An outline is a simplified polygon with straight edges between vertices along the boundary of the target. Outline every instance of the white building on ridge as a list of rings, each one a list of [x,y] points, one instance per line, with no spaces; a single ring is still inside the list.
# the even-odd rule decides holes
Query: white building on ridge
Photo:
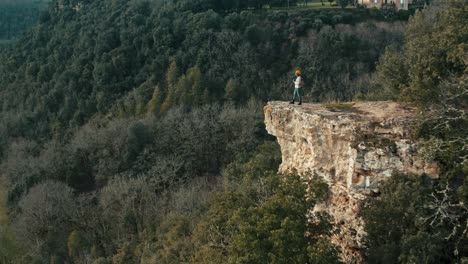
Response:
[[[394,4],[397,10],[404,9],[404,10],[408,10],[408,5],[412,3],[414,1],[412,0],[357,0],[357,3],[363,5],[367,6],[369,8],[374,8],[372,7],[381,8],[382,6]]]

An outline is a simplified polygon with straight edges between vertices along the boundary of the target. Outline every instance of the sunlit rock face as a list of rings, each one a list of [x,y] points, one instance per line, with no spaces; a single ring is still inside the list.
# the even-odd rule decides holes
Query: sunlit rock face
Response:
[[[270,102],[264,107],[266,130],[276,137],[281,147],[282,161],[279,170],[283,173],[297,173],[305,177],[321,177],[329,184],[330,190],[329,200],[318,205],[312,210],[329,214],[338,231],[332,240],[343,249],[342,259],[347,262],[360,262],[365,233],[362,220],[359,216],[359,205],[361,200],[379,195],[378,186],[395,173],[423,175],[437,179],[439,170],[435,162],[423,159],[418,144],[412,137],[415,121],[416,109],[405,105],[392,102],[361,102],[342,104],[315,104],[291,105],[286,102]]]

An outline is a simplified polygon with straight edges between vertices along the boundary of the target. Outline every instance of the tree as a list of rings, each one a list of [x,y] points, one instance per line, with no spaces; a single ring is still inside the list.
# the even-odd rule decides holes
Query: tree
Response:
[[[20,257],[24,254],[21,249],[21,247],[17,240],[9,222],[9,219],[7,213],[7,193],[6,182],[5,178],[0,178],[0,261],[3,263],[11,263],[18,262]]]
[[[199,67],[198,66],[194,66],[187,71],[187,80],[191,86],[190,91],[188,97],[189,97],[188,101],[193,105],[201,105],[209,102],[205,96],[204,94],[207,89],[208,88],[201,71]]]
[[[436,101],[441,91],[439,87],[440,82],[451,75],[457,75],[461,74],[465,71],[467,62],[463,60],[464,56],[462,51],[466,41],[468,22],[465,18],[464,0],[451,0],[449,1],[437,1],[422,12],[417,12],[408,27],[406,32],[405,57],[408,65],[409,83],[402,91],[403,96],[410,100],[420,103],[424,103]],[[425,43],[422,47],[419,43]]]
[[[327,234],[329,230],[323,229],[323,225],[308,224],[307,212],[313,205],[314,201],[310,199],[305,199],[305,188],[300,178],[291,175],[281,179],[277,176],[268,177],[265,187],[267,194],[257,205],[239,209],[230,221],[231,226],[237,226],[232,238],[232,242],[229,246],[229,259],[230,263],[281,263],[324,263],[326,259],[332,263],[339,263],[336,254],[333,250],[317,255],[307,253],[313,248],[318,241],[322,241],[321,237]],[[305,235],[308,231],[312,235]],[[312,260],[310,256],[316,256]],[[329,243],[328,248],[332,247]]]
[[[86,246],[86,242],[80,231],[75,230],[71,232],[67,242],[68,254],[68,256],[78,262],[83,261],[85,260],[82,258],[83,250],[84,250]]]
[[[227,100],[231,100],[235,102],[240,102],[243,95],[241,86],[237,80],[229,79],[225,87],[225,97]]]
[[[127,160],[129,161],[133,161],[143,149],[145,146],[149,141],[149,135],[147,129],[147,127],[142,123],[138,121],[134,123],[133,123],[128,127],[127,134],[128,134],[127,141]]]
[[[83,192],[92,190],[95,186],[95,181],[94,174],[92,168],[92,163],[89,159],[89,155],[86,151],[78,148],[75,152],[71,153],[64,152],[69,155],[71,159],[69,163],[72,167],[66,168],[65,182],[77,190]]]
[[[152,247],[156,249],[151,257],[146,258],[147,263],[161,263],[166,264],[189,263],[192,255],[193,246],[190,240],[191,228],[189,218],[182,216],[175,216],[169,217],[160,226],[161,229],[155,243],[151,244]]]
[[[421,222],[411,223],[404,231],[392,231],[393,235],[404,233],[400,238],[388,238],[392,241],[399,239],[404,243],[397,245],[382,245],[380,252],[374,252],[378,255],[385,251],[395,260],[410,262],[462,262],[467,253],[460,245],[466,243],[467,221],[467,211],[463,204],[467,204],[466,174],[467,155],[466,146],[468,117],[466,113],[467,90],[466,85],[467,76],[463,50],[466,40],[468,22],[465,17],[465,1],[452,0],[450,1],[435,1],[431,6],[416,14],[410,21],[406,33],[406,39],[403,49],[403,54],[387,53],[379,64],[379,74],[386,72],[386,76],[380,76],[384,85],[394,90],[400,90],[400,98],[417,104],[422,111],[421,120],[417,133],[423,147],[426,158],[438,161],[441,169],[440,179],[430,194],[422,195],[419,203],[427,210],[413,209],[416,219],[425,219]],[[409,72],[407,76],[393,76],[387,71],[390,67],[399,71]],[[387,201],[395,205],[391,198],[386,197]],[[383,221],[388,225],[388,214]]]
[[[349,0],[337,0],[337,4],[341,6],[341,8],[344,8],[350,3]]]
[[[153,189],[155,186],[148,183],[148,179],[141,177],[134,179],[130,179],[122,177],[112,180],[100,193],[99,205],[100,207],[102,223],[104,230],[104,237],[110,238],[109,245],[117,243],[128,234],[137,234],[145,229],[150,227],[158,214],[158,199],[157,194]]]
[[[372,84],[375,86],[374,91],[371,91],[371,95],[369,97],[381,98],[385,100],[389,99],[396,100],[400,98],[401,89],[407,85],[408,79],[408,67],[405,60],[404,56],[401,51],[398,50],[393,47],[387,47],[384,54],[380,57],[377,66],[377,74],[375,82]]]
[[[66,241],[76,220],[76,216],[75,211],[77,207],[74,199],[73,190],[65,184],[52,181],[47,181],[32,188],[27,195],[20,200],[19,205],[21,212],[15,220],[14,226],[19,239],[28,250],[28,255],[36,259],[49,260],[52,256],[57,255],[63,257],[67,255]]]
[[[159,111],[163,102],[164,98],[164,94],[162,90],[159,85],[156,85],[154,88],[152,96],[150,101],[147,103],[146,108],[146,112],[149,114],[155,115],[155,116],[159,114]]]
[[[315,100],[352,98],[355,93],[354,80],[364,80],[359,85],[366,87],[368,75],[373,72],[375,62],[386,44],[399,42],[400,27],[374,22],[353,25],[355,14],[336,16],[342,11],[328,10],[315,14],[313,10],[297,16],[284,11],[262,13],[236,10],[261,8],[271,1],[209,0],[147,1],[106,0],[100,1],[82,0],[81,12],[68,8],[59,13],[50,8],[38,24],[17,41],[0,50],[0,146],[2,150],[1,171],[11,182],[8,189],[10,211],[15,226],[23,223],[23,209],[18,202],[30,196],[34,187],[55,180],[70,186],[80,205],[76,211],[80,216],[66,225],[66,231],[59,225],[47,229],[50,239],[40,232],[27,234],[16,228],[10,233],[25,242],[25,251],[35,255],[25,262],[86,262],[70,259],[85,257],[86,261],[131,263],[142,261],[148,245],[155,244],[146,254],[164,256],[167,262],[183,262],[173,257],[176,250],[184,251],[182,261],[217,262],[227,261],[229,252],[211,247],[209,241],[228,241],[232,230],[225,226],[215,229],[227,219],[213,214],[223,214],[221,203],[208,214],[215,222],[209,224],[211,231],[224,230],[221,236],[199,245],[196,257],[190,252],[197,242],[192,241],[193,229],[208,210],[211,194],[220,191],[221,178],[226,177],[226,189],[248,201],[226,205],[229,218],[241,207],[247,205],[255,207],[245,218],[252,223],[255,216],[274,217],[267,211],[280,202],[258,205],[272,195],[264,192],[266,178],[276,173],[280,159],[278,146],[270,142],[259,154],[252,152],[267,138],[263,125],[262,100],[281,99],[285,81],[290,85],[290,65],[306,65],[312,87],[317,87]],[[323,243],[309,243],[308,259],[322,255]],[[194,183],[198,180],[206,180],[210,194],[202,193]],[[0,7],[0,20],[11,22],[9,11]],[[298,2],[280,0],[277,5],[294,5]],[[90,244],[79,251],[82,241]],[[144,106],[151,115],[142,116]],[[0,247],[9,247],[10,243],[0,243]],[[359,14],[359,19],[366,19],[367,14]],[[286,236],[283,228],[277,236]],[[307,33],[310,38],[300,38]]]
[[[427,210],[430,203],[433,191],[430,182],[424,182],[423,178],[395,175],[381,187],[381,194],[379,198],[371,201],[369,205],[363,207],[362,214],[366,223],[367,243],[369,247],[366,251],[366,260],[373,263],[394,263],[400,261],[407,263],[412,262],[423,263],[437,263],[452,262],[454,249],[455,243],[448,243],[444,238],[452,232],[452,228],[445,225],[433,228],[429,223],[431,213],[436,211]]]
[[[235,227],[229,224],[228,222],[239,207],[240,206],[250,206],[249,200],[246,197],[234,192],[223,192],[215,195],[212,200],[208,210],[197,225],[193,233],[195,245],[195,251],[193,255],[193,259],[195,263],[204,263],[205,260],[212,261],[216,258],[223,261],[227,261],[228,247],[231,242],[231,238],[234,232]]]
[[[166,96],[161,106],[160,112],[163,113],[165,112],[174,105],[176,98],[176,87],[179,76],[180,76],[179,71],[177,65],[175,61],[173,61],[170,65],[168,70],[166,74],[166,79],[167,89]]]

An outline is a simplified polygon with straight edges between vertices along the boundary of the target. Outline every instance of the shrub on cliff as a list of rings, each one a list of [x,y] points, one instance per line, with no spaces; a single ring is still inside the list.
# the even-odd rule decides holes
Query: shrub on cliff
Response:
[[[419,244],[407,245],[406,241],[413,240],[418,235],[425,236],[427,231],[423,224],[424,220],[422,214],[425,210],[423,206],[428,200],[430,193],[430,188],[417,178],[408,178],[404,176],[395,175],[381,187],[381,195],[362,208],[362,214],[366,222],[367,242],[366,258],[369,263],[398,263],[403,255],[410,253],[412,258],[417,257],[421,258],[415,263],[425,262],[429,258],[433,260],[429,263],[442,263],[435,261],[439,258],[433,258],[440,255],[445,256],[447,252],[441,254],[440,249],[432,251],[427,249],[438,244],[440,248],[441,238],[432,233],[433,237],[429,240]]]
[[[410,19],[406,33],[405,43],[401,49],[388,49],[379,61],[377,77],[378,89],[383,98],[409,101],[418,105],[422,111],[420,126],[415,134],[421,141],[427,159],[438,161],[441,168],[440,179],[431,181],[424,186],[417,180],[398,177],[391,180],[383,186],[382,196],[372,203],[364,212],[364,218],[368,225],[369,240],[367,256],[369,261],[381,263],[388,259],[392,262],[419,263],[436,263],[449,262],[464,263],[468,255],[466,234],[468,230],[468,211],[466,207],[468,200],[468,192],[466,186],[468,179],[468,147],[468,118],[466,111],[468,97],[466,84],[468,79],[466,53],[468,29],[468,21],[466,17],[466,3],[462,0],[450,0],[448,1],[436,1]]]

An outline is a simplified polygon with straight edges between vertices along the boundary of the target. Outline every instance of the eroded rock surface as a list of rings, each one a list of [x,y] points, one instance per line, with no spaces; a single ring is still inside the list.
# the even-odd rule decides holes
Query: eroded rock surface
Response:
[[[334,224],[340,231],[331,239],[342,248],[344,262],[360,262],[360,253],[364,246],[363,241],[365,234],[363,221],[359,216],[359,205],[361,200],[377,195],[379,184],[389,178],[395,172],[410,174],[426,175],[432,178],[438,178],[438,168],[435,162],[424,160],[420,155],[417,142],[411,139],[412,130],[415,124],[416,109],[411,107],[393,102],[361,102],[341,104],[317,104],[291,105],[286,102],[270,102],[264,107],[266,130],[276,137],[281,147],[282,161],[279,170],[283,173],[295,172],[305,177],[319,176],[329,184],[331,194],[326,202],[317,205],[313,210],[329,214]]]

